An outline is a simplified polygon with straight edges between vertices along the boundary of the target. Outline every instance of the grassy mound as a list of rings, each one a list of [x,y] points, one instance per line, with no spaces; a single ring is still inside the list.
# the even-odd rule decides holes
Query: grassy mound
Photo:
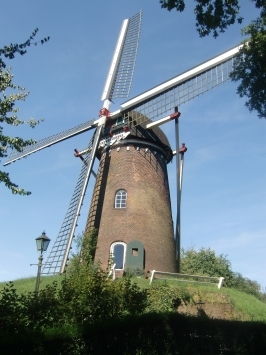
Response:
[[[159,285],[164,285],[168,288],[179,291],[179,293],[189,295],[186,299],[186,302],[176,306],[177,312],[183,314],[230,320],[253,321],[258,321],[266,323],[266,304],[262,302],[253,296],[239,291],[232,288],[223,288],[219,290],[216,286],[195,284],[182,282],[182,283],[171,281],[168,282],[157,280],[150,287],[149,280],[143,278],[131,278],[141,288],[147,289],[148,291],[155,288]],[[14,281],[14,288],[20,293],[34,292],[35,286],[36,278],[29,278],[19,279]],[[169,300],[167,297],[167,292],[160,292],[154,299],[154,303],[153,308],[159,312],[166,309],[163,307]],[[55,280],[59,285],[65,276],[41,276],[40,289],[44,288]],[[0,284],[0,291],[6,286],[6,281]]]

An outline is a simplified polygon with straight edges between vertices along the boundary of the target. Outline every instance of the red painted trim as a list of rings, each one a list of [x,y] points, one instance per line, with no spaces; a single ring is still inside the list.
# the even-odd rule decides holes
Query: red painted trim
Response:
[[[170,115],[170,119],[174,119],[180,117],[181,113],[180,112],[176,112]]]
[[[99,117],[103,116],[110,117],[110,111],[108,109],[104,108],[102,108],[99,112]]]
[[[187,151],[187,147],[185,147],[185,143],[182,143],[182,147],[179,149],[179,153],[181,153],[181,154],[186,152]]]

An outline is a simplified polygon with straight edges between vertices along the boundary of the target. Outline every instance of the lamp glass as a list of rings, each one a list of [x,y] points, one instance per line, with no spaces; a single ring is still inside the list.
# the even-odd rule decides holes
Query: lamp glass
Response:
[[[50,240],[45,234],[45,232],[43,232],[41,236],[37,238],[36,239],[37,250],[41,252],[46,251],[48,247]]]
[[[43,240],[43,251],[46,251],[48,247],[50,240]]]

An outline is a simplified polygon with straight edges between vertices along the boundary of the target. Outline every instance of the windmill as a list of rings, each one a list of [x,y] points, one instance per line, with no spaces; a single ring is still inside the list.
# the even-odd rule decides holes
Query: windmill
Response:
[[[110,113],[109,109],[113,98],[128,97],[135,65],[142,14],[140,12],[130,19],[123,22],[102,97],[104,103],[98,118],[39,141],[35,145],[25,148],[23,152],[12,152],[6,165],[14,161],[79,134],[95,129],[86,149],[75,154],[82,159],[82,168],[65,218],[57,238],[43,270],[43,274],[54,274],[64,272],[85,192],[92,170],[95,157],[101,159],[87,224],[87,228],[100,225],[97,254],[100,260],[107,259],[106,253],[109,257],[110,249],[116,255],[122,269],[129,266],[155,265],[152,267],[164,271],[176,271],[174,264],[175,257],[179,262],[180,240],[180,208],[182,159],[185,147],[181,148],[181,159],[179,159],[178,106],[228,80],[232,69],[234,56],[238,53],[239,47],[234,48],[123,103],[120,110]],[[176,242],[174,245],[173,230],[166,165],[175,155],[177,160],[177,203]],[[159,126],[172,120],[175,122],[176,140],[176,149],[174,153]],[[134,204],[137,220],[133,212],[130,218],[127,213]],[[151,222],[149,226],[146,217],[148,208],[154,213],[148,217]],[[122,172],[127,171],[130,166],[131,172],[121,180]],[[142,170],[151,166],[156,174]],[[143,204],[147,194],[150,199],[148,205]],[[142,183],[143,197],[137,190]],[[135,227],[139,224],[146,227],[142,231]],[[161,207],[156,205],[158,200],[164,201]],[[128,165],[122,166],[121,162],[127,162]],[[117,181],[121,186],[114,186]],[[113,191],[107,190],[112,185]],[[152,192],[147,191],[153,187]],[[137,166],[137,171],[132,170]],[[110,174],[113,168],[114,174]],[[133,179],[136,183],[133,187]],[[152,238],[156,233],[157,237]],[[141,173],[145,175],[145,180]]]

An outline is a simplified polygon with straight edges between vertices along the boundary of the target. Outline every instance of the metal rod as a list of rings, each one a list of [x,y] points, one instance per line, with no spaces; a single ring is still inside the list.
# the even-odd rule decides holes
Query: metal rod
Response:
[[[40,278],[41,271],[43,258],[42,253],[42,251],[38,259],[38,268],[36,282],[35,288],[35,292],[39,293],[37,292],[39,292]]]
[[[177,269],[178,272],[180,272],[180,167],[179,154],[176,154],[176,170],[177,190],[177,207],[176,228],[175,237],[176,249]],[[176,147],[176,151],[179,152],[179,117],[175,118],[175,129]],[[178,108],[176,107],[174,112],[178,112]]]
[[[125,39],[127,31],[129,20],[127,19],[123,21],[116,46],[111,63],[110,69],[109,70],[101,99],[102,101],[110,98],[112,86],[115,79],[115,74],[117,73],[117,69],[122,52],[123,46]]]
[[[182,143],[182,147],[179,149],[180,159],[179,168],[180,166],[179,173],[180,179],[179,184],[180,182],[179,191],[179,255],[178,253],[179,260],[179,264],[178,262],[179,268],[179,273],[180,271],[180,261],[181,257],[180,253],[181,245],[181,207],[182,186],[183,178],[184,160],[184,154],[187,150],[186,146],[185,148],[185,143]]]

